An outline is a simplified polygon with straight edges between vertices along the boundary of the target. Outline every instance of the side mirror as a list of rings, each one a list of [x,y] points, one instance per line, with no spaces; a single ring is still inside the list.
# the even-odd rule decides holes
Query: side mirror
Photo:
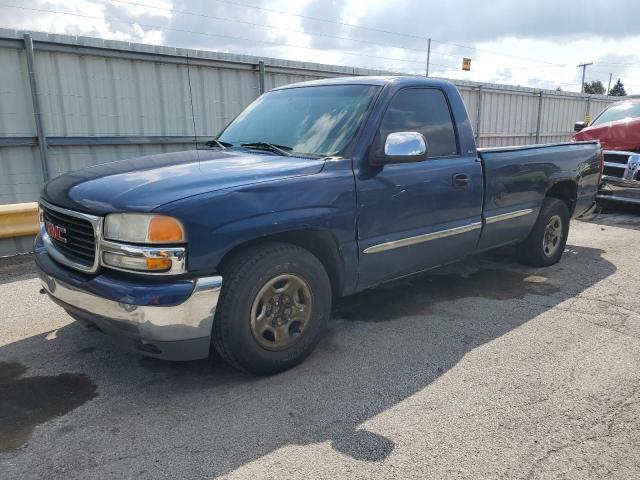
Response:
[[[574,123],[574,130],[575,132],[579,132],[588,126],[586,122],[582,121],[581,121]]]
[[[420,132],[395,132],[389,134],[385,140],[384,151],[380,153],[379,148],[374,148],[369,162],[374,165],[382,165],[388,163],[404,163],[424,161],[427,157],[427,143],[425,138]]]

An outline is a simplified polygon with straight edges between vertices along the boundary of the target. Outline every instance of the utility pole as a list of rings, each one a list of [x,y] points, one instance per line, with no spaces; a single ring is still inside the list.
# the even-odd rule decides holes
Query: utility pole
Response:
[[[582,63],[578,65],[578,67],[582,67],[583,71],[582,76],[581,89],[581,93],[584,93],[584,87],[586,72],[586,67],[590,65],[593,65],[593,62],[590,62],[586,63]]]
[[[612,80],[612,73],[610,73],[610,75],[607,89],[606,94],[607,95],[609,95],[611,82]]]
[[[426,77],[429,77],[429,70],[430,58],[431,42],[431,38],[428,38],[428,48],[427,53],[426,72]]]

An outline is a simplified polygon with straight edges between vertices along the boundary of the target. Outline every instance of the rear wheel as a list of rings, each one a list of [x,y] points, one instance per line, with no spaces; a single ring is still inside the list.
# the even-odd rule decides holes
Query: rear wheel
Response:
[[[300,247],[284,243],[270,243],[243,251],[229,262],[223,269],[223,286],[212,333],[214,349],[231,365],[242,370],[261,375],[273,374],[290,368],[304,360],[313,350],[319,341],[331,312],[331,286],[327,274],[319,260],[308,251]]]
[[[570,218],[569,211],[566,204],[560,200],[553,198],[546,198],[543,203],[537,220],[528,238],[518,246],[518,260],[525,264],[537,267],[543,267],[552,265],[558,262],[565,248],[568,235]]]

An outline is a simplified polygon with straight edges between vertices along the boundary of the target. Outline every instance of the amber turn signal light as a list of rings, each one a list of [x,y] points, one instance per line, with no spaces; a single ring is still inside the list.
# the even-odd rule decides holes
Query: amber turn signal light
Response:
[[[184,231],[180,222],[173,218],[161,215],[157,215],[152,217],[148,225],[147,237],[150,242],[157,243],[170,243],[183,242],[185,239]]]
[[[146,264],[147,270],[154,271],[163,270],[167,270],[171,268],[172,263],[171,259],[167,258],[146,258]]]

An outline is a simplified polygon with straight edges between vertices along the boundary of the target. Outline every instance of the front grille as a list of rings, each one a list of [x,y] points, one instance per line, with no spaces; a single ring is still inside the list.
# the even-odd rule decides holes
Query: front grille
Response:
[[[606,176],[621,178],[623,178],[625,170],[624,166],[619,167],[615,166],[616,167],[612,166],[605,165],[604,168],[603,174]]]
[[[624,178],[630,155],[628,152],[619,152],[609,151],[604,153],[604,166],[603,175],[618,178]]]
[[[625,154],[615,153],[609,152],[611,153],[605,153],[604,156],[604,162],[607,163],[613,163],[620,164],[624,166],[626,166],[628,162],[629,156],[629,154]]]
[[[63,236],[67,243],[55,238],[50,235],[50,238],[56,249],[71,261],[90,267],[94,264],[95,258],[95,245],[94,230],[92,224],[88,221],[84,219],[59,212],[41,205],[43,216],[43,221],[51,223],[57,227],[61,227],[64,231]]]

